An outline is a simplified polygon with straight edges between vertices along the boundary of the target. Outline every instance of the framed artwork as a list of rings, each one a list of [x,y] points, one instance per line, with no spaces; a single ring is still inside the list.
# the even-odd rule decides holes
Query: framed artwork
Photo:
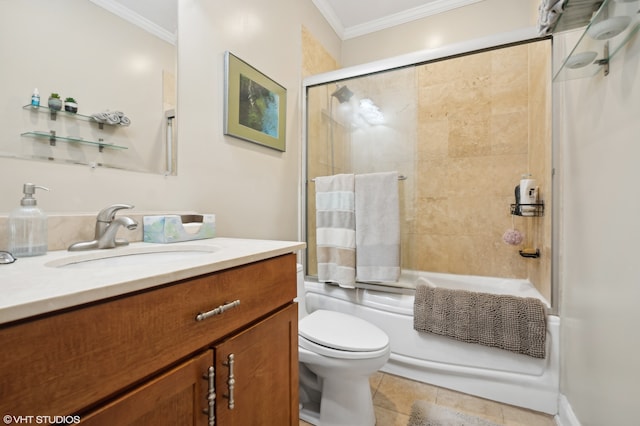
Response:
[[[269,147],[281,151],[285,151],[286,109],[286,89],[262,73],[229,52],[225,52],[225,101],[224,134]]]

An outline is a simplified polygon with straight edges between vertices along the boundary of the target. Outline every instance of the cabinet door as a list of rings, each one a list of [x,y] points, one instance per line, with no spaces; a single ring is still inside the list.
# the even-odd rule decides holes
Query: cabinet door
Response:
[[[209,367],[213,362],[213,352],[208,350],[160,376],[150,381],[95,411],[80,417],[81,424],[95,426],[103,425],[107,426],[118,425],[163,426],[200,425],[204,426],[208,424],[208,414],[202,410],[207,409],[208,380],[206,375]]]
[[[215,346],[216,370],[216,424],[223,426],[286,426],[298,426],[298,353],[297,304],[292,304],[239,334]]]

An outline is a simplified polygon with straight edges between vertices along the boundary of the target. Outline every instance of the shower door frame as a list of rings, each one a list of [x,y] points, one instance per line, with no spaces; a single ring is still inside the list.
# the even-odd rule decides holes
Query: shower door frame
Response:
[[[540,36],[534,27],[490,36],[420,51],[372,62],[340,69],[303,78],[301,95],[302,115],[302,138],[299,212],[301,212],[299,223],[299,240],[307,242],[307,197],[309,182],[307,178],[308,166],[307,162],[308,142],[307,113],[308,88],[331,83],[338,83],[345,80],[422,64],[519,44],[550,39],[550,36]],[[551,233],[553,247],[551,265],[551,314],[557,313],[558,297],[558,272],[556,267],[558,260],[558,240],[557,227],[552,219]],[[558,195],[555,173],[552,173],[552,196],[555,201]],[[306,275],[308,259],[308,247],[300,258]],[[556,138],[552,135],[552,153],[556,152]],[[556,155],[552,155],[552,169],[555,170]]]

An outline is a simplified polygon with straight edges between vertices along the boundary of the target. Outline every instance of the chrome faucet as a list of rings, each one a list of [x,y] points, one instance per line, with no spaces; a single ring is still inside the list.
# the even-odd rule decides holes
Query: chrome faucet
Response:
[[[67,249],[70,251],[77,251],[84,250],[114,248],[120,246],[125,246],[129,244],[128,240],[116,239],[116,235],[120,227],[122,226],[130,230],[135,230],[139,224],[136,221],[126,216],[115,217],[118,210],[125,209],[131,209],[135,206],[126,204],[115,204],[102,209],[97,215],[94,240],[74,243]]]

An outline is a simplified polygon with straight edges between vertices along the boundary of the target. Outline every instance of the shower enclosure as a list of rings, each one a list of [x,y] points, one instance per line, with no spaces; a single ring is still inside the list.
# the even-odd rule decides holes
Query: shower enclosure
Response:
[[[401,221],[401,265],[403,269],[469,275],[529,279],[547,299],[551,301],[551,88],[550,39],[534,39],[454,53],[385,69],[365,70],[359,75],[331,79],[331,73],[306,84],[306,207],[307,275],[316,276],[315,217],[314,177],[344,173],[363,173],[396,171],[402,176],[399,182]],[[539,217],[512,217],[510,207],[514,200],[514,188],[525,173],[531,173],[537,180],[547,213]],[[526,234],[522,247],[509,246],[502,241],[503,232],[512,226]],[[518,253],[521,248],[538,248],[542,256],[536,259],[524,258]]]

